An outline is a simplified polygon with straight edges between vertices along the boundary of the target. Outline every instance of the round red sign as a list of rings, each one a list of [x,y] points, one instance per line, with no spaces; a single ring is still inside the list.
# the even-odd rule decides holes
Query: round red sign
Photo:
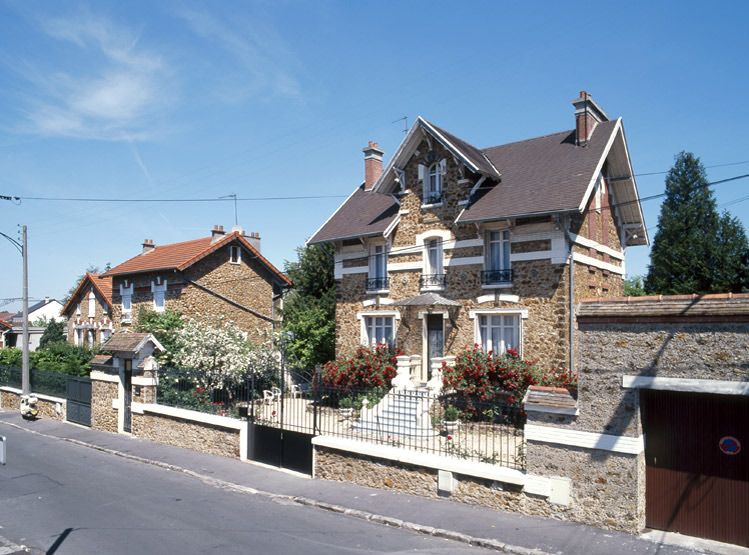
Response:
[[[738,439],[732,436],[725,436],[720,439],[719,443],[719,447],[722,453],[729,455],[736,455],[740,453],[741,449],[741,444]]]

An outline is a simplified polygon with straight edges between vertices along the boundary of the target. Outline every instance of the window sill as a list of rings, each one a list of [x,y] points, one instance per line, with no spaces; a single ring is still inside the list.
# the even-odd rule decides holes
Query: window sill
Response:
[[[510,288],[514,287],[512,282],[507,282],[509,283],[486,284],[482,285],[482,289],[501,289]]]
[[[424,287],[421,287],[420,290],[422,292],[431,292],[444,291],[446,287],[442,286],[428,286]]]
[[[439,202],[439,203],[426,204],[422,204],[421,207],[423,209],[429,209],[438,208],[443,206],[443,202]]]
[[[380,289],[378,290],[367,290],[366,293],[368,295],[372,295],[389,294],[389,289]]]
[[[241,264],[241,260],[239,261],[229,261],[229,264],[235,265],[239,265]]]

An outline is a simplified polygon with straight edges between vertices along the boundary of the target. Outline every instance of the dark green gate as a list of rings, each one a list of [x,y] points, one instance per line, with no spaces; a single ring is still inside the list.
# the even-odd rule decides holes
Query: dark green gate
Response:
[[[67,420],[79,424],[91,427],[91,404],[92,390],[90,378],[68,376],[66,384],[67,412]]]

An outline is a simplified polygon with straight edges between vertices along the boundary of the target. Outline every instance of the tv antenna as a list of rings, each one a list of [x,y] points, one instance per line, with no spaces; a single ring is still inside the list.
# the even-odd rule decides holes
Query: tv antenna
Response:
[[[231,193],[233,194],[226,195],[218,198],[223,199],[233,199],[234,205],[235,225],[238,225],[238,220],[237,199],[237,194],[235,193]]]
[[[402,121],[404,122],[404,126],[403,133],[406,134],[408,133],[408,117],[404,115],[403,117],[397,119],[390,123],[396,123]]]

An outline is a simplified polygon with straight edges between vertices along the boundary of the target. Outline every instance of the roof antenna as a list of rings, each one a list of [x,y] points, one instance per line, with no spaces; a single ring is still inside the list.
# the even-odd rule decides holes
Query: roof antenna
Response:
[[[396,123],[400,121],[404,121],[404,128],[403,130],[404,134],[408,134],[408,119],[407,115],[397,119],[390,123]]]
[[[226,195],[218,198],[223,199],[229,199],[229,198],[233,199],[234,204],[235,226],[238,226],[238,221],[237,200],[237,194],[235,193],[231,193],[233,194]]]

